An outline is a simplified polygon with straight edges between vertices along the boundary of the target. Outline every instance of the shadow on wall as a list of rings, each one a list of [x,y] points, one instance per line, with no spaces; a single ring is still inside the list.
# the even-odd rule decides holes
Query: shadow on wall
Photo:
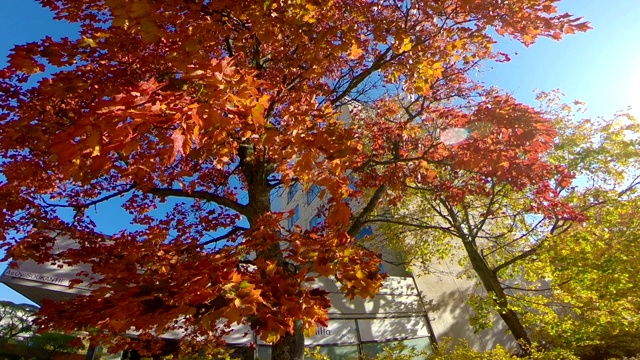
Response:
[[[391,277],[386,279],[383,287],[375,298],[363,299],[357,297],[352,300],[345,297],[338,289],[338,285],[330,278],[319,279],[315,285],[329,291],[329,297],[332,302],[332,306],[329,310],[329,328],[319,330],[316,335],[304,340],[307,346],[355,345],[362,343],[362,349],[366,352],[374,352],[382,349],[379,343],[387,343],[395,341],[409,341],[410,345],[416,347],[420,350],[430,347],[431,341],[429,327],[426,315],[412,277]]]
[[[471,318],[474,314],[474,310],[466,303],[470,296],[476,294],[484,297],[487,293],[481,288],[476,280],[467,278],[464,274],[464,270],[456,264],[449,262],[436,265],[431,273],[417,277],[416,282],[421,293],[436,339],[447,337],[454,339],[466,339],[473,349],[481,351],[492,349],[499,344],[509,349],[518,349],[517,342],[508,332],[507,328],[499,316],[494,315],[492,328],[476,332],[470,324]]]

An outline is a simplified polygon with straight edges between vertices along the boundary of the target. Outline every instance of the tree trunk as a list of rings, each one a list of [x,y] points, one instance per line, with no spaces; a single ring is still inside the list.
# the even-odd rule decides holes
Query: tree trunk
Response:
[[[519,344],[520,348],[524,354],[528,354],[531,343],[529,337],[516,312],[512,310],[509,306],[507,297],[496,274],[491,269],[477,249],[473,242],[463,240],[464,245],[472,266],[479,277],[487,293],[495,297],[494,302],[497,306],[499,315],[505,323],[512,334]]]
[[[271,360],[304,360],[304,335],[302,325],[302,321],[296,321],[293,334],[288,334],[280,338],[279,341],[272,345]]]
[[[266,163],[266,160],[258,157],[254,148],[249,145],[240,146],[239,153],[240,163],[247,186],[249,201],[245,214],[250,225],[253,226],[259,217],[270,212],[271,203],[270,198],[270,193],[272,188],[269,184],[269,175],[273,173],[272,166]],[[304,360],[304,341],[303,324],[301,320],[295,322],[293,334],[287,334],[281,337],[277,342],[272,345],[271,359],[276,360]],[[283,255],[278,244],[276,243],[267,249],[258,253],[258,257],[268,259],[276,262],[280,268],[284,266]]]

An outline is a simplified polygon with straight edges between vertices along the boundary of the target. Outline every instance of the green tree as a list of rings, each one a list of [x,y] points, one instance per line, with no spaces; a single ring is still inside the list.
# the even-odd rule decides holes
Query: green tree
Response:
[[[18,305],[8,301],[0,301],[0,348],[4,348],[9,343],[20,339],[27,338],[33,335],[36,329],[33,323],[34,314],[37,308],[27,305]]]
[[[46,332],[44,333],[35,335],[29,339],[29,346],[35,353],[39,354],[38,359],[45,360],[50,360],[57,353],[68,353],[75,352],[82,348],[82,344],[77,344],[77,336],[54,332]]]
[[[572,349],[583,359],[597,359],[639,355],[640,348],[640,291],[635,283],[640,270],[640,212],[640,146],[638,142],[640,127],[638,120],[627,114],[621,113],[610,119],[583,119],[565,124],[564,137],[560,140],[553,160],[569,165],[578,174],[576,184],[566,195],[587,217],[585,222],[572,226],[548,243],[523,267],[526,279],[541,278],[548,279],[552,292],[541,296],[520,297],[521,301],[533,310],[527,314],[525,322],[529,324],[535,339],[553,347]],[[559,118],[567,118],[571,113],[570,107],[565,105],[554,110],[562,114]]]

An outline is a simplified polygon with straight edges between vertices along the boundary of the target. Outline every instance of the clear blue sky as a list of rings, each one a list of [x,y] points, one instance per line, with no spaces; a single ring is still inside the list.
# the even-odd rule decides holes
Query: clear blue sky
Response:
[[[482,77],[486,83],[498,86],[512,93],[523,102],[533,103],[534,90],[549,90],[560,88],[567,96],[567,100],[578,99],[587,102],[590,116],[608,116],[621,109],[632,106],[636,115],[640,113],[640,24],[640,1],[636,0],[562,0],[560,9],[583,17],[592,23],[594,29],[587,33],[568,37],[560,42],[543,39],[529,48],[516,44],[505,42],[499,45],[511,53],[517,52],[509,63],[491,65],[493,69]],[[77,28],[69,24],[53,21],[51,14],[33,0],[1,0],[0,10],[0,68],[5,66],[7,53],[14,45],[37,40],[47,35],[57,38],[64,36],[77,37]],[[98,221],[104,225],[109,224],[112,229],[129,224],[127,219],[109,219],[108,208],[104,208]],[[26,302],[24,298],[5,286],[0,284],[0,300],[8,300],[16,302]],[[0,270],[4,268],[5,264],[0,264]]]

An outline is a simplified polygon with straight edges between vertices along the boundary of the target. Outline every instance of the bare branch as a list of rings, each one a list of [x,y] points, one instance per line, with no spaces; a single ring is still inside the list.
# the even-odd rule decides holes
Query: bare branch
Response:
[[[353,90],[361,83],[365,80],[371,75],[375,72],[383,67],[387,63],[393,60],[394,56],[387,58],[387,56],[392,51],[391,47],[389,47],[382,53],[381,53],[371,65],[371,66],[354,77],[343,91],[331,100],[331,104],[335,105],[348,95]]]
[[[79,210],[87,208],[109,200],[116,197],[120,196],[136,188],[136,185],[131,185],[121,190],[83,204],[60,204],[50,203],[43,201],[46,205],[52,207],[69,208],[73,208]]]
[[[454,235],[454,232],[450,228],[442,226],[430,225],[404,221],[380,218],[374,218],[365,221],[365,223],[386,223],[405,226],[409,227],[413,227],[418,229],[429,230],[438,230],[446,232]]]
[[[220,206],[228,208],[246,216],[247,206],[227,198],[205,191],[196,191],[188,192],[180,189],[168,188],[152,188],[150,189],[140,190],[146,193],[163,197],[179,197],[203,200],[209,202],[214,202]]]
[[[225,234],[211,239],[201,243],[199,245],[205,246],[210,244],[219,242],[220,241],[228,238],[239,232],[248,230],[250,229],[244,227],[238,226],[234,226],[230,231]]]

